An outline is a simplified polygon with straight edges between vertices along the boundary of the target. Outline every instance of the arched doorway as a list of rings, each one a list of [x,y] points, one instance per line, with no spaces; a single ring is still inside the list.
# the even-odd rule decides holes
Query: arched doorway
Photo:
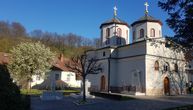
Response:
[[[105,84],[106,86],[105,82],[106,83],[104,74],[102,77],[101,75],[101,91],[105,91]]]
[[[170,84],[169,79],[170,78],[166,77],[164,79],[164,94],[166,95],[170,95]]]

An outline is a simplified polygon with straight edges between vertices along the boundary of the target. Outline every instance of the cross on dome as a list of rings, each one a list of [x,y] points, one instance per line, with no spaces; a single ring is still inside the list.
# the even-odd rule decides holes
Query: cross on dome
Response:
[[[145,14],[148,14],[148,6],[149,6],[148,2],[144,2],[146,3],[144,4],[146,8],[145,10]]]
[[[114,17],[118,16],[117,15],[117,10],[118,10],[116,6],[114,6]]]

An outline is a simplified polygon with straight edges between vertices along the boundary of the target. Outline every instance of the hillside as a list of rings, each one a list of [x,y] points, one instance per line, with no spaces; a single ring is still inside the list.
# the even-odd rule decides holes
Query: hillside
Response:
[[[0,52],[5,52],[9,53],[10,49],[18,44],[22,42],[36,42],[40,41],[41,42],[47,46],[51,48],[51,50],[59,54],[64,54],[64,57],[68,58],[72,56],[82,54],[85,50],[93,48],[100,44],[98,39],[91,39],[77,35],[72,33],[66,34],[60,34],[48,32],[44,32],[40,30],[35,30],[29,33],[27,33],[25,27],[21,24],[17,22],[13,22],[11,23],[3,21],[0,21]]]

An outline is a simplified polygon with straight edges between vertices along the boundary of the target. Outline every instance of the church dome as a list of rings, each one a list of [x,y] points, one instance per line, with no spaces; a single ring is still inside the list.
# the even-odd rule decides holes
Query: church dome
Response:
[[[112,19],[108,20],[100,25],[100,29],[101,28],[106,25],[117,24],[119,24],[126,25],[127,27],[131,27],[127,24],[129,23],[126,23],[126,22],[122,20],[117,17],[113,17]]]
[[[140,23],[148,22],[152,22],[159,23],[161,26],[162,24],[162,22],[160,20],[156,19],[153,17],[147,14],[144,14],[146,15],[142,17],[138,20],[131,24],[131,26],[133,26]]]

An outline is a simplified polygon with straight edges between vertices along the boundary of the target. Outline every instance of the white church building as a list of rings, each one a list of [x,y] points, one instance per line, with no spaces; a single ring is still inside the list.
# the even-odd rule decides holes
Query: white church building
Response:
[[[88,75],[87,79],[91,83],[90,92],[102,92],[119,93],[123,93],[137,95],[173,95],[183,93],[181,94],[186,94],[186,84],[188,81],[187,74],[185,71],[186,63],[183,52],[183,47],[177,44],[171,40],[163,37],[162,34],[162,22],[149,15],[148,10],[148,5],[146,2],[145,7],[146,5],[145,15],[138,20],[134,21],[131,25],[117,17],[117,7],[114,8],[114,14],[113,18],[101,24],[100,28],[101,30],[101,47],[96,49],[87,51],[87,56],[98,59],[98,63],[101,63],[102,70],[99,74],[93,75]],[[132,32],[132,36],[130,36],[130,32]]]

